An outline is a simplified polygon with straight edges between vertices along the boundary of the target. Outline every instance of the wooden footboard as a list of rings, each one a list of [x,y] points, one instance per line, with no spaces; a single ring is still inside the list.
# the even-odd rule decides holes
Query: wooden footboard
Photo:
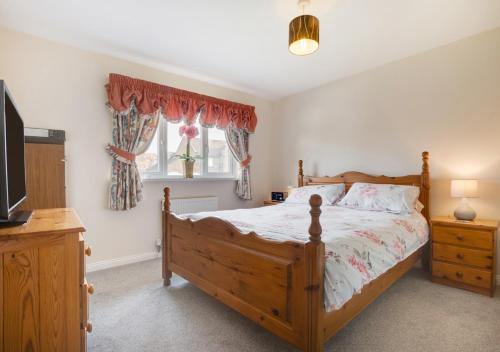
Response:
[[[321,229],[318,218],[320,213],[321,198],[315,195],[311,199],[311,214],[310,243],[290,242],[276,242],[263,239],[254,233],[244,234],[231,224],[218,218],[206,218],[196,221],[181,219],[169,211],[169,189],[165,188],[163,252],[163,277],[166,286],[170,284],[171,272],[178,274],[227,305],[294,345],[306,351],[322,351],[324,337],[322,325],[324,316],[323,299],[324,255],[324,245],[320,240]]]

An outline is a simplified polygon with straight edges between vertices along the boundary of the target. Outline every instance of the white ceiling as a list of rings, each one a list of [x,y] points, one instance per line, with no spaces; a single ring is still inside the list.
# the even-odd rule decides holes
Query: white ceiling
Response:
[[[110,54],[200,79],[253,93],[269,99],[275,99],[292,94],[362,71],[467,37],[480,32],[500,26],[500,0],[313,0],[308,12],[320,18],[320,50],[310,56],[300,57],[290,55],[287,48],[289,20],[300,13],[296,0],[84,0],[0,0],[0,25],[77,46]]]

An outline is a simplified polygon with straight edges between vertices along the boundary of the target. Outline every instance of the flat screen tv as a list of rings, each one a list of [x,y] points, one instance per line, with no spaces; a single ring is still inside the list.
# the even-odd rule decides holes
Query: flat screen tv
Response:
[[[29,220],[31,212],[21,211],[15,211],[26,198],[25,166],[24,153],[24,123],[3,80],[0,80],[0,225],[15,225],[23,223]]]

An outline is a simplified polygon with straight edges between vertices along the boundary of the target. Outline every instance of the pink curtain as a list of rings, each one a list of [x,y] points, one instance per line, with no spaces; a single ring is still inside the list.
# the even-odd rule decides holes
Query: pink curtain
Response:
[[[116,111],[123,112],[128,110],[133,101],[140,115],[150,115],[160,110],[162,114],[168,121],[175,122],[184,121],[188,124],[192,124],[198,116],[201,126],[206,127],[216,127],[224,130],[230,123],[235,128],[244,130],[250,133],[254,133],[257,123],[257,119],[254,106],[252,106],[215,98],[150,82],[115,74],[109,74],[109,82],[106,86],[109,105]]]

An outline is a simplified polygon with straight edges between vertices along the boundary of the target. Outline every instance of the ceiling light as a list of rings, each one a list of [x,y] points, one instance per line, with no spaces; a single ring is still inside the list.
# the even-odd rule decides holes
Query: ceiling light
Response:
[[[305,15],[304,10],[305,6],[310,4],[310,0],[299,0],[298,5],[302,7],[303,15],[294,18],[289,25],[289,51],[293,54],[302,56],[310,54],[316,51],[319,47],[319,20],[317,17],[310,15]]]

